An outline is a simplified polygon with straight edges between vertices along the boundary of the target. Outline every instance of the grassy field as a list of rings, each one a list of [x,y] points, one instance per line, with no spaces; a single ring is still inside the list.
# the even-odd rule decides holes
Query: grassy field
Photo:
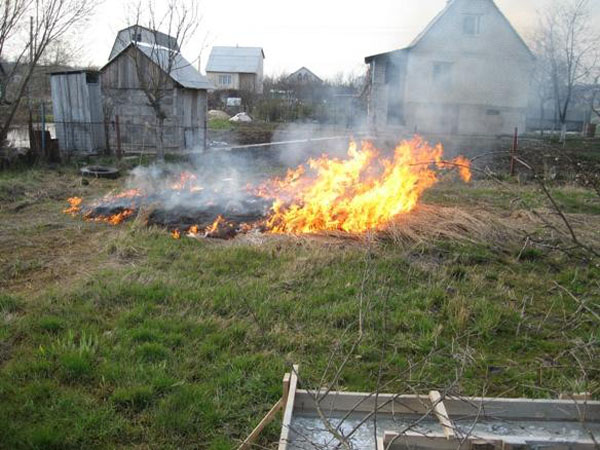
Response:
[[[293,362],[301,365],[302,383],[308,387],[333,379],[329,364],[339,366],[357,340],[360,310],[364,334],[334,386],[344,390],[372,390],[386,382],[386,391],[417,392],[453,385],[453,392],[474,395],[541,398],[589,390],[598,399],[600,391],[598,322],[590,310],[599,312],[600,270],[597,264],[570,258],[545,247],[523,246],[524,237],[515,232],[510,239],[466,240],[427,239],[401,244],[391,239],[372,241],[326,237],[253,236],[229,241],[173,240],[168,233],[133,222],[117,227],[87,223],[62,214],[68,196],[94,197],[119,186],[120,181],[93,180],[85,185],[72,169],[52,170],[40,169],[0,174],[0,429],[0,449],[138,448],[192,448],[231,449],[240,443],[281,395],[281,377]],[[519,214],[515,194],[537,209],[545,206],[544,196],[532,185],[511,184],[511,194],[486,181],[470,185],[442,184],[426,196],[427,204],[479,211],[507,220]],[[573,187],[555,187],[553,191],[567,212],[593,232],[600,229],[600,201],[588,191]],[[276,423],[268,428],[259,444],[272,448],[280,433]]]

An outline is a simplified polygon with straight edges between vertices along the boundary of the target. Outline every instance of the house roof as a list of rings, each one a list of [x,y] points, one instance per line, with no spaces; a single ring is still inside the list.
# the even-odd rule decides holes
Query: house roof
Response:
[[[320,81],[322,81],[323,80],[319,77],[313,72],[304,66],[302,67],[288,76],[288,79],[293,77],[299,73],[299,72],[304,71],[308,72],[310,74],[315,78]]]
[[[212,48],[206,68],[206,72],[244,73],[258,73],[260,69],[260,65],[265,56],[262,48],[258,47],[225,47],[217,46]]]
[[[189,63],[180,53],[164,47],[141,43],[131,43],[105,65],[101,70],[102,71],[126,51],[131,47],[135,47],[167,73],[176,83],[185,88],[203,90],[215,89],[212,83]],[[172,61],[170,73],[168,73],[170,57]]]
[[[429,33],[438,23],[460,0],[448,0],[446,5],[428,24],[422,32],[418,34],[412,42],[406,47],[402,49],[389,52],[386,52],[366,57],[364,62],[370,63],[374,58],[395,52],[396,51],[409,51],[418,46]],[[531,57],[535,57],[528,46],[513,26],[493,0],[489,1],[494,7],[513,33],[531,56]]]

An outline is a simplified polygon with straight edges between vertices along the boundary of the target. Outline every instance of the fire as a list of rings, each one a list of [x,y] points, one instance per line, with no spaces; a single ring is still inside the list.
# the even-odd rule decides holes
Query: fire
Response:
[[[144,195],[144,193],[139,189],[130,189],[123,192],[115,194],[109,194],[103,198],[106,201],[113,201],[123,199],[128,199],[138,197]]]
[[[81,206],[83,199],[79,197],[71,197],[73,198],[68,198],[67,201],[70,205],[68,209],[63,210],[64,213],[74,215],[78,214],[81,210]]]
[[[267,221],[267,229],[277,233],[307,233],[326,230],[353,232],[381,229],[397,216],[414,210],[424,192],[438,182],[438,176],[435,169],[458,168],[461,176],[467,182],[471,180],[470,161],[461,157],[449,162],[443,160],[443,149],[440,143],[433,147],[419,137],[398,144],[392,158],[385,158],[371,143],[365,142],[359,150],[357,143],[351,143],[348,153],[349,158],[345,160],[331,159],[326,156],[308,161],[309,170],[302,166],[295,170],[290,170],[285,178],[272,181],[259,190],[259,195],[274,199],[271,214]]]
[[[198,225],[193,225],[195,226],[190,227],[188,231],[188,234],[194,236],[199,234],[200,230]]]
[[[122,223],[136,212],[132,209],[125,209],[118,213],[112,215],[106,216],[95,216],[93,217],[88,214],[83,217],[87,221],[99,223],[105,223],[116,226]]]
[[[389,154],[376,149],[372,143],[364,142],[360,146],[354,142],[349,146],[347,158],[339,159],[324,155],[294,169],[290,169],[285,177],[272,179],[261,186],[242,188],[243,204],[252,205],[254,219],[246,219],[243,205],[239,210],[224,204],[215,222],[208,226],[205,213],[219,208],[219,196],[209,192],[199,193],[203,188],[197,175],[185,171],[163,183],[157,183],[158,189],[150,188],[151,192],[135,189],[109,194],[99,201],[84,205],[80,197],[68,198],[69,207],[63,212],[73,215],[81,214],[85,220],[118,225],[146,207],[165,209],[171,198],[176,196],[180,202],[190,201],[194,208],[190,216],[196,225],[191,225],[188,217],[171,234],[174,239],[180,239],[184,236],[229,239],[252,230],[297,234],[324,231],[341,231],[353,233],[384,229],[389,223],[416,208],[425,192],[440,180],[440,171],[455,169],[466,183],[472,178],[470,161],[462,156],[449,161],[443,159],[443,145],[432,146],[419,137],[403,141]],[[177,221],[164,222],[171,230]],[[236,193],[229,189],[226,193],[237,197]],[[151,222],[152,212],[146,220],[154,224],[162,222]],[[165,196],[159,187],[166,187]]]
[[[203,187],[198,184],[198,179],[197,175],[187,171],[183,171],[179,176],[177,180],[170,185],[170,189],[177,191],[182,191],[186,190],[192,192],[198,192],[203,190]]]
[[[212,225],[206,228],[205,233],[208,235],[212,233],[214,233],[218,230],[220,226],[226,223],[226,221],[223,216],[219,215]]]

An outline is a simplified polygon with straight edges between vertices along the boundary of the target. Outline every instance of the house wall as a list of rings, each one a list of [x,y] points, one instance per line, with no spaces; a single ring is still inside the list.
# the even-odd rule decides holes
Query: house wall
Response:
[[[405,79],[388,88],[403,91],[404,105],[404,124],[408,130],[442,134],[491,135],[511,134],[516,126],[525,131],[529,92],[530,75],[533,68],[533,58],[491,0],[455,0],[455,2],[415,47],[411,48],[408,54]],[[480,16],[480,34],[473,36],[463,33],[463,21],[466,14]],[[436,65],[446,76],[434,75]]]
[[[240,90],[240,74],[236,73],[218,72],[207,72],[207,76],[209,79],[217,89],[227,89]],[[219,84],[219,75],[231,75],[232,79],[232,84],[228,85]]]
[[[258,74],[239,74],[240,86],[240,90],[252,92],[258,92]]]
[[[261,57],[259,62],[259,66],[258,71],[256,75],[256,88],[255,92],[258,94],[263,94],[264,90],[264,58]]]
[[[134,61],[127,53],[123,53],[103,70],[101,77],[104,101],[112,107],[111,117],[119,116],[122,148],[126,150],[140,150],[144,148],[156,148],[157,121],[155,113],[149,102],[145,92],[141,89]],[[163,141],[166,150],[171,151],[204,149],[206,142],[207,95],[206,90],[184,89],[168,79],[161,102],[163,111],[166,115],[163,127],[164,136]],[[115,130],[111,129],[112,143],[116,142]],[[136,51],[133,47],[130,51]]]
[[[86,72],[78,73],[52,74],[51,79],[51,89],[54,119],[56,123],[56,133],[60,150],[68,153],[77,151],[94,152],[105,148],[105,138],[104,134],[100,84],[98,79],[88,79]],[[93,84],[87,81],[98,81]]]

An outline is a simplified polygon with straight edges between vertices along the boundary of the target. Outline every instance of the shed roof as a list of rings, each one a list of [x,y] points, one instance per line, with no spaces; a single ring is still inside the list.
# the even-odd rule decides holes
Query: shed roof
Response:
[[[260,63],[265,57],[263,49],[259,47],[228,47],[216,46],[212,48],[206,68],[207,72],[245,73],[258,73],[260,68]]]
[[[131,43],[112,59],[102,70],[123,54],[129,47],[135,47],[167,73],[176,83],[185,88],[203,90],[214,89],[212,83],[189,63],[179,52],[164,47],[142,43]],[[169,74],[169,67],[170,57],[173,62]]]

